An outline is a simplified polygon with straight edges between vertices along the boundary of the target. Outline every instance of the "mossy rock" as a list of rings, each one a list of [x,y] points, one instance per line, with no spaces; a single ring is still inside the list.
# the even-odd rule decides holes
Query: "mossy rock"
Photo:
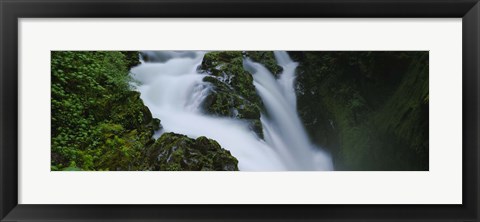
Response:
[[[114,122],[122,123],[125,128],[130,130],[139,128],[151,130],[152,132],[161,128],[160,120],[152,117],[152,114],[148,108],[144,105],[143,101],[140,97],[140,93],[135,91],[128,91],[118,100],[113,102],[116,103],[110,107],[110,111],[105,113],[109,114],[108,120],[109,119]]]
[[[195,139],[190,138],[184,135],[172,133],[164,133],[148,150],[148,159],[150,163],[151,170],[170,171],[238,171],[238,160],[231,155],[230,151],[224,149],[214,140],[202,136]]]
[[[211,94],[205,100],[203,105],[204,109],[207,113],[219,116],[231,117],[248,121],[251,129],[261,138],[263,138],[263,133],[261,124],[259,124],[261,111],[263,106],[261,99],[257,94],[253,82],[253,76],[243,68],[243,56],[241,51],[216,51],[205,54],[201,65],[201,69],[210,75],[204,78],[203,81],[211,83],[213,87]]]
[[[125,57],[125,58],[127,65],[127,66],[130,70],[131,68],[140,64],[140,58],[139,54],[141,54],[137,51],[121,51],[121,52]]]
[[[283,68],[277,64],[273,51],[247,51],[246,50],[245,55],[250,58],[255,62],[260,63],[266,67],[274,76],[278,78],[280,73],[283,71]]]

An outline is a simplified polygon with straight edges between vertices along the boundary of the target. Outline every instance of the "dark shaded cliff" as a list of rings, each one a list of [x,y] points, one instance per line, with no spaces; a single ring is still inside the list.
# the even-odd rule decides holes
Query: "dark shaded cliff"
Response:
[[[300,63],[297,72],[297,83],[296,87],[298,104],[298,112],[312,140],[332,153],[336,170],[428,170],[429,156],[428,133],[429,106],[428,87],[428,60],[429,56],[428,52],[290,52],[291,56]]]

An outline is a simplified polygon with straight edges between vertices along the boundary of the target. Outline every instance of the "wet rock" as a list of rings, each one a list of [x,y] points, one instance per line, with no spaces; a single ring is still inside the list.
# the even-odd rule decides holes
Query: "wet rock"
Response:
[[[280,73],[283,71],[283,68],[277,64],[273,51],[246,51],[245,54],[247,56],[253,60],[255,62],[263,64],[276,78],[278,78]]]
[[[250,129],[254,131],[260,138],[264,138],[260,121],[260,115],[263,105],[260,98],[257,94],[253,82],[253,76],[243,68],[243,56],[241,51],[218,51],[216,52],[210,52],[205,55],[200,68],[209,75],[202,80],[211,83],[212,87],[212,91],[203,104],[204,109],[207,113],[218,116],[231,117],[248,121]]]

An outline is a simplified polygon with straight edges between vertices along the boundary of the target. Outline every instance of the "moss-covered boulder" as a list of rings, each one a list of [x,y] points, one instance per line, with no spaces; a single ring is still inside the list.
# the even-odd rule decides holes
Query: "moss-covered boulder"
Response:
[[[283,70],[283,68],[277,64],[273,51],[247,51],[246,50],[245,55],[250,58],[255,62],[263,64],[275,77],[279,77],[279,75]]]
[[[298,112],[308,132],[315,143],[327,149],[332,153],[336,170],[428,170],[429,162],[428,155],[429,151],[428,142],[428,52],[290,52],[291,56],[300,63],[297,72],[297,88]]]
[[[231,155],[229,151],[224,149],[214,140],[202,136],[196,139],[192,139],[184,135],[172,133],[165,133],[149,148],[147,154],[150,170],[171,171],[234,171],[238,170],[238,160]]]
[[[205,54],[200,68],[209,75],[202,80],[208,82],[213,86],[212,92],[206,98],[203,105],[206,112],[217,116],[231,117],[248,121],[251,129],[261,138],[263,138],[262,128],[260,121],[260,114],[263,106],[260,98],[257,94],[253,82],[253,76],[243,68],[243,54],[239,51],[216,51]]]
[[[122,97],[115,101],[112,102],[115,103],[108,107],[110,109],[109,111],[105,110],[105,114],[110,114],[111,115],[102,117],[111,121],[121,123],[123,127],[129,130],[138,129],[142,129],[149,130],[152,132],[161,128],[160,120],[152,117],[152,114],[148,108],[144,105],[139,92],[133,91],[127,91]],[[127,108],[129,104],[134,104],[134,105]]]

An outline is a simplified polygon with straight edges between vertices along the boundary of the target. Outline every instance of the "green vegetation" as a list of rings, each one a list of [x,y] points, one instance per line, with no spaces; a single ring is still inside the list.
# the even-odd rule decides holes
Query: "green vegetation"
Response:
[[[298,68],[297,89],[298,110],[306,128],[314,142],[327,149],[331,152],[334,158],[335,169],[340,170],[428,170],[428,52],[289,52],[301,64]]]
[[[207,97],[204,103],[204,107],[207,112],[214,115],[230,117],[247,120],[251,129],[261,138],[263,138],[263,133],[260,121],[260,115],[263,105],[260,98],[257,94],[253,82],[253,76],[243,68],[243,54],[239,51],[216,51],[205,54],[201,67],[206,72],[211,75],[204,78],[203,81],[211,83],[214,87],[214,92]]]
[[[166,134],[157,142],[152,138],[155,130],[160,130],[160,120],[153,118],[151,113],[139,97],[139,93],[131,90],[129,86],[129,68],[138,64],[138,52],[124,52],[54,51],[51,55],[51,75],[52,79],[51,94],[51,170],[166,170],[170,169],[162,161],[168,162],[163,159],[152,161],[152,149],[157,149],[158,153],[163,149],[171,149],[171,145],[164,142],[172,135]],[[201,156],[196,159],[200,161],[197,166],[206,166],[198,169],[217,169],[236,170],[231,161],[225,166],[218,163],[225,160],[228,151],[221,149],[217,143],[211,140],[205,143],[206,138],[199,138],[192,146],[200,147],[211,152],[207,154],[188,153],[193,150],[188,145],[184,147],[183,155],[187,156],[196,155],[213,155],[218,161],[203,163],[208,158]],[[190,140],[185,136],[175,136],[176,139],[180,137],[186,141]],[[197,169],[192,166],[187,166],[192,170]]]

